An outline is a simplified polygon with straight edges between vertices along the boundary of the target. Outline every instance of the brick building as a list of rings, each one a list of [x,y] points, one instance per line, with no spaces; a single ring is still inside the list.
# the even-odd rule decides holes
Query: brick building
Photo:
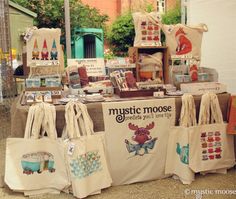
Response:
[[[90,7],[94,7],[98,9],[102,14],[106,14],[110,17],[109,23],[113,22],[119,15],[129,10],[134,11],[146,10],[145,9],[147,4],[152,4],[155,10],[159,11],[160,12],[164,12],[174,7],[175,7],[176,3],[178,0],[82,0],[83,3],[89,5]]]

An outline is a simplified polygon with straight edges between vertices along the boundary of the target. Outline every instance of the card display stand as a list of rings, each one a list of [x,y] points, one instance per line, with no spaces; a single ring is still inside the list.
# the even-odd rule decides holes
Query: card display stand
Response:
[[[163,76],[164,82],[165,84],[169,83],[169,61],[168,48],[165,46],[154,47],[152,46],[143,46],[139,47],[129,47],[129,51],[128,52],[130,60],[132,60],[132,62],[136,64],[136,78],[139,83],[140,79],[139,75],[140,69],[140,65],[138,64],[139,54],[149,54],[151,55],[158,52],[162,52],[163,54],[162,63],[163,61]]]

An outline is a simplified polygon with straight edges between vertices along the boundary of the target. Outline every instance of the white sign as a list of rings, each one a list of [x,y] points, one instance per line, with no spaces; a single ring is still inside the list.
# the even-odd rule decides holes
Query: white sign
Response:
[[[88,76],[96,76],[105,75],[105,68],[104,59],[102,58],[92,58],[88,59],[67,59],[67,63],[68,67],[73,66],[81,67],[84,66],[86,67]]]

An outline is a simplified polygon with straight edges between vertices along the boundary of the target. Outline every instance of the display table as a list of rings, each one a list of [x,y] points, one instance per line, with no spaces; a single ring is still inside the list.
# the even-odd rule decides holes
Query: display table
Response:
[[[11,129],[10,136],[13,137],[23,137],[24,135],[25,125],[26,123],[29,106],[22,106],[20,102],[23,95],[19,95],[16,99],[11,108]],[[103,114],[101,101],[96,103],[90,103],[86,104],[88,109],[88,112],[92,119],[94,124],[94,130],[95,132],[104,130],[104,127]],[[56,108],[56,125],[58,136],[61,136],[65,122],[64,114],[65,106],[63,105],[57,105]],[[230,95],[231,94],[225,93],[221,94],[219,94],[218,97],[224,120],[225,121],[227,121],[227,113]],[[178,124],[179,117],[181,108],[181,97],[175,97],[176,109],[176,124]],[[194,96],[197,112],[197,116],[198,118],[199,109],[201,98],[201,96]],[[140,100],[140,103],[142,103],[142,100]]]

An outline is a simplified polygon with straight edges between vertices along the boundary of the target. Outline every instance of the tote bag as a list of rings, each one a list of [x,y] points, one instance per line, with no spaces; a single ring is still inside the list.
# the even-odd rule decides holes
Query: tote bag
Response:
[[[66,168],[64,154],[64,147],[57,140],[57,136],[55,126],[55,107],[45,103],[39,103],[41,104],[32,105],[29,110],[24,138],[8,138],[6,144],[6,157],[5,178],[5,182],[12,190],[19,191],[25,191],[27,195],[42,193],[50,193],[62,190],[70,184]],[[46,132],[48,136],[38,139],[39,137],[41,126],[43,130],[43,134]]]
[[[166,160],[165,173],[168,174],[173,174],[177,176],[183,184],[191,184],[192,181],[194,181],[194,177],[195,175],[193,171],[189,168],[189,126],[197,125],[196,124],[196,112],[193,95],[185,94],[182,97],[182,104],[180,118],[180,126],[171,127],[168,141],[167,156]]]
[[[159,179],[169,176],[165,174],[165,168],[167,148],[168,139],[170,127],[174,125],[175,121],[175,98],[170,98],[168,99],[159,99],[118,102],[110,103],[111,102],[102,103],[103,109],[103,113],[105,124],[105,137],[107,153],[112,179],[113,180],[112,185],[120,185]]]
[[[61,30],[57,28],[56,29],[52,28],[53,29],[47,28],[42,28],[40,29],[34,28],[28,31],[32,34],[31,35],[27,40],[26,44],[27,54],[27,65],[31,67],[43,66],[47,65],[48,66],[54,66],[59,65],[59,61],[61,61],[61,55],[62,57],[61,51],[60,40]]]
[[[166,39],[166,45],[168,46],[170,54],[172,58],[191,58],[200,59],[201,57],[201,48],[202,38],[203,32],[207,32],[208,30],[206,25],[204,24],[200,24],[196,26],[189,26],[181,24],[172,25],[168,25],[162,24],[162,29],[165,35]]]
[[[189,142],[190,146],[189,161],[189,166],[193,171],[198,172],[215,170],[220,169],[226,169],[235,166],[234,145],[233,135],[227,135],[226,130],[227,124],[223,122],[223,119],[218,99],[216,94],[210,93],[205,93],[202,97],[200,108],[199,119],[198,126],[190,127],[189,132]]]
[[[106,188],[110,186],[112,181],[108,169],[105,153],[104,146],[104,133],[94,134],[93,129],[93,124],[91,119],[84,104],[80,103],[73,102],[69,102],[66,106],[65,115],[66,121],[66,125],[65,132],[70,139],[66,144],[66,150],[67,166],[71,181],[73,194],[75,196],[81,198],[101,192],[101,189]]]
[[[161,40],[160,27],[160,23],[159,25],[160,18],[157,12],[146,13],[136,12],[132,14],[135,28],[135,33],[134,46],[161,46]]]

